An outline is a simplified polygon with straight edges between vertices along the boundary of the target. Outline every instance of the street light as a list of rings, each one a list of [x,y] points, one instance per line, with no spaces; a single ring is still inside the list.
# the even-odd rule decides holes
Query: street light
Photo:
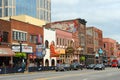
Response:
[[[20,54],[22,54],[22,45],[23,41],[18,41],[20,48]],[[22,62],[24,62],[24,59],[22,59]]]
[[[18,41],[18,42],[20,46],[20,53],[22,53],[22,45],[23,41]]]

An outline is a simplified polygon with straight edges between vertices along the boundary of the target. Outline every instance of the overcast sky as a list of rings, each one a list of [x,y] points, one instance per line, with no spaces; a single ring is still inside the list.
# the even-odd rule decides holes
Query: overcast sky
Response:
[[[51,0],[52,8],[51,6],[52,14],[52,21],[59,21],[72,19],[81,18],[86,20],[87,22],[86,26],[94,26],[103,31],[103,37],[107,38],[111,38],[115,40],[120,43],[120,0],[103,0],[105,1],[101,0]]]

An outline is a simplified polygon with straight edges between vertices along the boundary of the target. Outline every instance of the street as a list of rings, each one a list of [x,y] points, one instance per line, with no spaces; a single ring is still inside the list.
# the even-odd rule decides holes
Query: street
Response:
[[[28,72],[24,73],[12,74],[8,74],[0,75],[0,80],[119,80],[120,78],[120,69],[116,68],[107,68],[104,70],[89,70],[85,69],[81,71],[81,70],[70,71],[60,72],[51,71],[41,72],[36,72],[26,73]]]

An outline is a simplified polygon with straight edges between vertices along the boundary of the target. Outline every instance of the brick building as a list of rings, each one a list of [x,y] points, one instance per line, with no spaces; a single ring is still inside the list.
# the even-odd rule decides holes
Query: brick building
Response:
[[[116,40],[109,38],[103,38],[103,50],[105,51],[105,55],[109,58],[112,58],[110,59],[117,57],[117,47]]]
[[[39,26],[34,25],[30,23],[24,22],[17,20],[9,18],[11,19],[7,20],[0,20],[0,24],[1,38],[2,39],[1,42],[0,48],[9,48],[11,51],[11,49],[15,52],[20,52],[20,51],[22,47],[22,52],[26,52],[24,53],[28,54],[28,64],[29,62],[29,58],[32,58],[33,58],[33,56],[31,57],[29,56],[29,52],[30,54],[36,54],[36,45],[40,43],[44,43],[42,42],[41,41],[43,41],[44,36],[43,35],[43,28]],[[39,37],[40,38],[42,38],[42,40],[40,41]],[[9,58],[7,62],[10,62],[8,61],[12,59],[10,59]],[[35,59],[37,56],[35,55],[34,57]],[[40,35],[41,37],[38,36]],[[19,48],[18,50],[16,49]],[[10,63],[5,63],[8,64]],[[14,60],[13,61],[14,63]]]
[[[117,44],[117,48],[116,46],[117,50],[117,59],[120,60],[120,44],[118,42]]]
[[[80,52],[82,54],[86,54],[86,21],[83,19],[72,19],[74,20],[69,20],[61,21],[53,22],[45,25],[45,27],[53,28],[56,29],[56,28],[59,29],[73,33],[72,34],[72,38],[74,41],[74,46],[71,46],[76,50],[72,53],[75,54],[79,54],[80,56]]]
[[[95,27],[87,27],[86,32],[86,36],[87,34],[86,38],[87,40],[86,41],[87,47],[86,45],[87,51],[87,52],[89,55],[87,60],[86,61],[86,62],[90,62],[91,59],[92,61],[91,62],[97,63],[95,62],[100,61],[100,58],[96,59],[95,60],[96,55],[100,55],[99,54],[98,50],[101,49],[102,49],[103,45],[102,38],[103,40],[103,37],[102,30],[99,29]]]

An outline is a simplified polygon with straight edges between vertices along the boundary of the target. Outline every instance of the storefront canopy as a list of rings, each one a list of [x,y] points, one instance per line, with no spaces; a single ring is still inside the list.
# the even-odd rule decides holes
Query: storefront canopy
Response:
[[[0,56],[14,56],[16,54],[9,48],[0,48]]]

